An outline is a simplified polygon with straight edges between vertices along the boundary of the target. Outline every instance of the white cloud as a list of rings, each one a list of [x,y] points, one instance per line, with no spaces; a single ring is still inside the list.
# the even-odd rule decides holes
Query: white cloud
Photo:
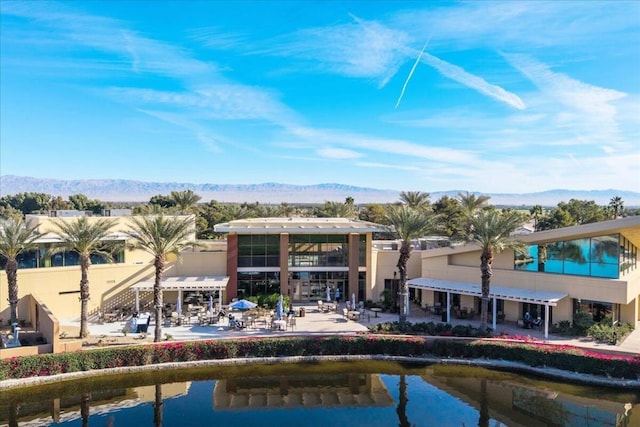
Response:
[[[574,79],[564,74],[552,71],[549,66],[538,61],[527,55],[519,54],[504,54],[505,58],[516,68],[533,82],[547,99],[547,101],[562,105],[567,109],[558,111],[556,118],[557,123],[562,126],[572,127],[577,134],[584,133],[589,134],[589,139],[598,143],[619,141],[619,136],[617,118],[617,108],[613,102],[625,97],[625,93],[616,90],[598,87]]]
[[[525,103],[517,95],[507,91],[501,87],[490,83],[478,76],[470,73],[458,66],[442,60],[426,52],[421,57],[421,61],[433,67],[443,75],[466,86],[475,90],[496,100],[504,103],[514,108],[521,110],[526,108]]]
[[[369,78],[378,81],[378,86],[383,87],[396,73],[407,57],[398,50],[410,41],[409,37],[404,31],[394,30],[374,21],[368,21],[356,18],[356,22],[326,27],[313,28],[301,30],[285,37],[268,41],[269,47],[259,52],[277,55],[295,57],[299,59],[316,61],[320,71],[326,71],[351,77]]]
[[[355,151],[346,149],[338,148],[321,148],[315,151],[320,156],[325,158],[338,159],[351,159],[361,157],[363,155]]]

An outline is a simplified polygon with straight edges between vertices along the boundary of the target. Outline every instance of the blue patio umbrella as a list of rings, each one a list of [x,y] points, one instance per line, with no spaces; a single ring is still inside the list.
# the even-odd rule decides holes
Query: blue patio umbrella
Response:
[[[283,298],[282,294],[281,294],[278,301],[276,309],[276,317],[278,320],[282,319],[283,315]]]
[[[244,310],[248,310],[257,307],[257,304],[254,303],[250,301],[243,299],[236,301],[229,304],[229,308],[231,309]]]

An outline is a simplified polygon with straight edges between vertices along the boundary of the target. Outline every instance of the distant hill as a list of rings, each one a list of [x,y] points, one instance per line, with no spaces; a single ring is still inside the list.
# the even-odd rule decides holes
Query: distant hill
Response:
[[[386,203],[398,201],[400,191],[360,187],[331,183],[312,185],[298,185],[267,183],[246,185],[143,182],[131,180],[94,179],[90,180],[60,180],[4,175],[0,179],[0,196],[15,194],[25,192],[41,192],[65,198],[74,194],[84,194],[90,198],[115,202],[145,202],[155,195],[165,195],[173,191],[191,190],[202,197],[202,201],[216,200],[221,202],[300,203],[322,203],[326,201],[342,201],[351,196],[357,204],[370,203]],[[621,197],[626,207],[640,206],[640,193],[610,189],[585,191],[569,190],[552,190],[541,192],[517,194],[495,193],[480,193],[491,196],[491,203],[495,205],[514,206],[529,206],[537,204],[544,206],[555,207],[559,202],[573,199],[592,200],[601,205],[606,205],[614,195]],[[425,191],[431,194],[431,200],[435,201],[445,195],[454,197],[463,190],[437,191]]]

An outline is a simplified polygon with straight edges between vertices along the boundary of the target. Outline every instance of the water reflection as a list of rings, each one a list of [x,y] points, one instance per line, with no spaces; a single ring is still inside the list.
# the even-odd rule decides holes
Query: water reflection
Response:
[[[11,426],[61,425],[66,426],[133,426],[274,425],[326,426],[345,423],[351,426],[508,426],[640,426],[639,392],[627,392],[557,383],[507,373],[475,368],[432,365],[405,365],[377,362],[303,365],[268,365],[182,370],[100,378],[5,392],[0,397],[0,424]]]

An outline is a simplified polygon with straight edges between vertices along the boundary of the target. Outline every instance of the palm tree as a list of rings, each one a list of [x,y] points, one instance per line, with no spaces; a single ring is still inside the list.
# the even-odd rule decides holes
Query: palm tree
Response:
[[[466,239],[471,234],[472,230],[471,219],[482,209],[488,207],[489,196],[477,196],[472,193],[467,192],[465,193],[458,193],[457,199],[460,205],[461,210],[464,222],[464,229],[462,232],[462,237]]]
[[[36,249],[39,246],[34,242],[41,235],[37,230],[39,225],[32,227],[27,227],[22,219],[16,220],[5,220],[0,226],[0,256],[6,258],[5,272],[7,277],[11,325],[17,323],[17,314],[18,292],[17,275],[18,265],[17,258],[21,253]]]
[[[417,209],[423,209],[429,207],[429,202],[430,194],[428,193],[417,191],[407,191],[409,192],[402,191],[399,196],[401,203],[405,204],[412,208]]]
[[[170,196],[173,201],[181,214],[185,214],[192,213],[195,207],[197,207],[197,203],[201,200],[201,196],[197,195],[191,190],[184,191],[171,191]]]
[[[476,244],[481,247],[481,258],[482,297],[480,327],[483,331],[487,326],[487,317],[490,289],[490,283],[492,275],[492,264],[496,255],[509,248],[514,249],[519,252],[525,252],[527,248],[525,244],[509,237],[517,228],[521,227],[524,222],[523,216],[518,211],[509,211],[501,212],[494,209],[480,211],[476,216],[471,219],[472,231],[468,237],[468,241]]]
[[[540,218],[543,214],[544,213],[543,209],[541,205],[535,205],[529,211],[534,220],[534,230],[538,232],[538,218]]]
[[[89,221],[88,217],[81,217],[76,220],[68,222],[60,220],[53,223],[56,229],[54,233],[58,235],[62,242],[59,246],[50,251],[49,255],[65,251],[76,252],[79,257],[79,263],[81,271],[80,292],[81,309],[80,328],[80,338],[88,337],[88,302],[90,298],[89,290],[88,271],[91,264],[91,255],[97,255],[112,263],[112,256],[115,250],[120,247],[121,243],[105,239],[118,221],[114,219],[101,218],[96,221]]]
[[[133,241],[130,248],[143,250],[154,257],[155,276],[154,287],[155,333],[154,342],[160,341],[162,332],[161,325],[163,302],[163,295],[161,285],[163,274],[165,270],[168,256],[173,255],[179,257],[182,250],[196,245],[192,238],[195,234],[195,223],[194,216],[168,218],[162,215],[151,217],[133,217],[131,230],[125,232]]]
[[[408,289],[407,264],[410,257],[410,253],[412,248],[411,241],[432,232],[434,228],[434,223],[433,216],[423,211],[417,210],[404,205],[391,205],[388,209],[386,218],[393,228],[401,240],[400,253],[397,266],[400,276],[399,283],[401,300],[399,320],[402,324],[407,320],[408,298],[409,294]]]
[[[612,197],[609,203],[609,208],[610,206],[613,212],[613,217],[614,219],[618,217],[618,215],[621,215],[624,209],[624,204],[622,198],[619,196],[616,196]]]

